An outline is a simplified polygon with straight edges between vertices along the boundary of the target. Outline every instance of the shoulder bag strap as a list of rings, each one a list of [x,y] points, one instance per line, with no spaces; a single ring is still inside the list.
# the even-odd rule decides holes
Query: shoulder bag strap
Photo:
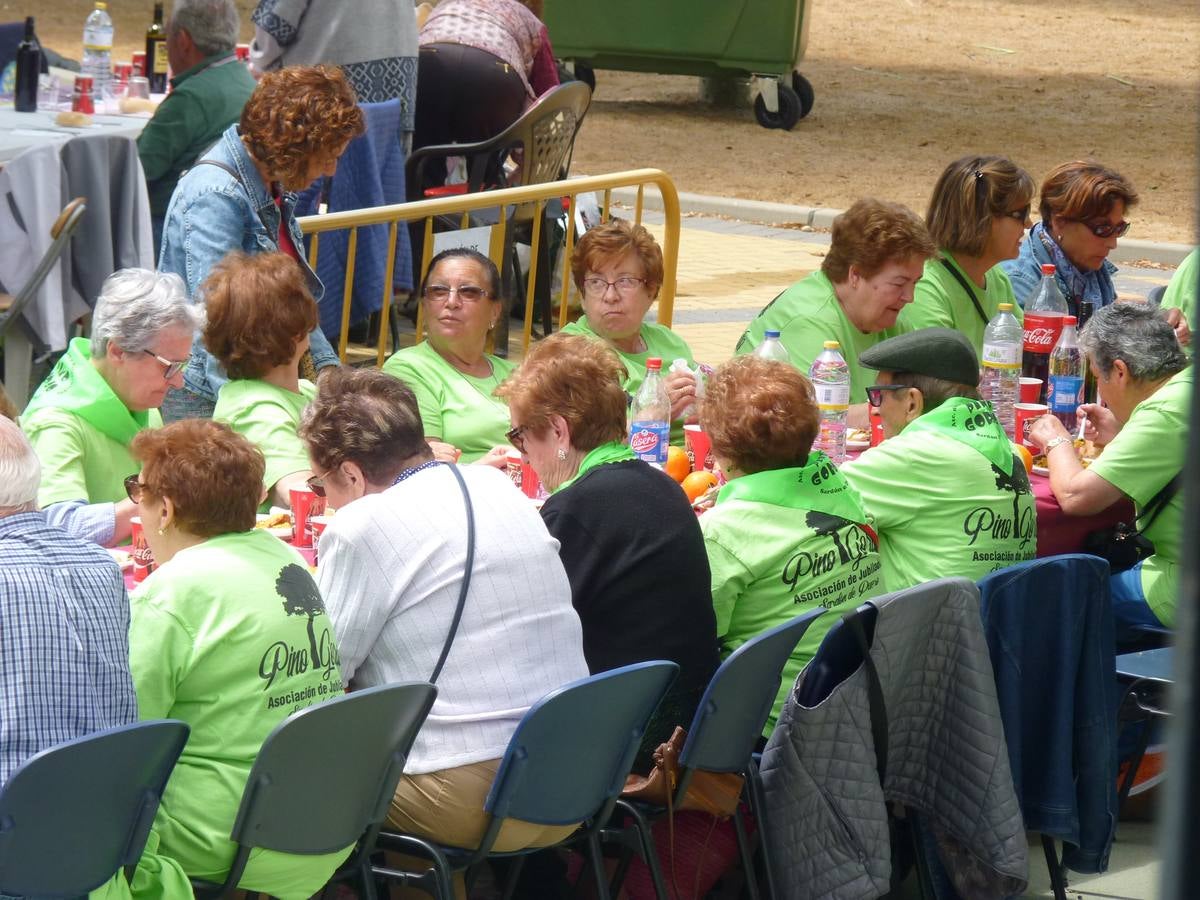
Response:
[[[225,163],[208,158],[197,160],[193,167],[203,164],[213,165],[229,173],[241,186],[242,180],[238,172],[232,167]]]
[[[435,683],[443,668],[460,624],[471,579],[475,542],[475,526],[472,503],[464,480],[456,464],[448,464],[461,489],[466,510],[467,534],[467,543],[464,574],[454,615],[451,622],[449,631],[438,660],[428,680],[431,685]]]
[[[1158,516],[1178,491],[1182,476],[1182,472],[1175,475],[1146,505],[1141,515],[1135,519],[1138,533],[1142,533],[1151,527]],[[1140,525],[1140,519],[1148,517],[1144,525]]]
[[[986,327],[988,323],[988,319],[972,287],[959,271],[949,262],[945,259],[941,257],[940,262],[962,287],[969,297],[979,317]]]

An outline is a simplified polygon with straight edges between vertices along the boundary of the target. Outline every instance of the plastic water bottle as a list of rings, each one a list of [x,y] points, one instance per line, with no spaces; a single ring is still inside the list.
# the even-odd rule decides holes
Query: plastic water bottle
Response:
[[[1077,430],[1076,410],[1083,401],[1084,375],[1085,362],[1077,342],[1076,327],[1076,317],[1066,315],[1060,337],[1050,356],[1049,365],[1049,385],[1047,397],[1050,412],[1060,420],[1072,435]]]
[[[86,19],[83,38],[83,57],[80,74],[93,76],[93,103],[102,104],[105,92],[111,90],[112,67],[111,57],[114,31],[112,21],[107,11],[107,3],[102,0],[97,0],[95,7]]]
[[[848,366],[840,351],[839,341],[824,341],[824,348],[810,367],[809,378],[813,385],[819,410],[819,430],[813,445],[813,450],[821,450],[837,464],[845,461],[846,421],[850,397],[850,375]]]
[[[670,426],[670,405],[664,381],[661,374],[662,358],[649,358],[644,379],[633,399],[630,416],[629,444],[636,457],[659,468],[665,465],[668,453]]]
[[[981,397],[991,404],[995,414],[1011,440],[1015,433],[1014,404],[1018,401],[1022,360],[1023,328],[1012,312],[1013,304],[1001,303],[998,312],[988,324],[985,330],[981,363],[983,371],[980,389]]]
[[[762,342],[755,350],[753,355],[759,358],[790,363],[790,355],[780,340],[780,331],[768,330],[764,332],[764,338]]]

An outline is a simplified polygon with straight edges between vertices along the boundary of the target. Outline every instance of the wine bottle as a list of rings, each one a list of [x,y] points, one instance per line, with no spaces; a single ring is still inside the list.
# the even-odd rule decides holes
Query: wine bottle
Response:
[[[17,49],[16,58],[14,109],[18,112],[36,112],[37,106],[38,85],[41,66],[42,52],[35,34],[35,19],[31,16],[26,18],[24,36]]]
[[[145,41],[146,63],[146,73],[151,93],[165,94],[167,86],[168,58],[165,33],[163,26],[163,2],[155,2],[154,7],[154,18],[146,33]]]

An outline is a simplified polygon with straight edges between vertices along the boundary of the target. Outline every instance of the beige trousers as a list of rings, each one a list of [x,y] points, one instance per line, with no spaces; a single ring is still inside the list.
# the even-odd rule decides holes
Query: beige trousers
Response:
[[[484,803],[501,760],[490,760],[422,775],[404,775],[398,784],[388,818],[389,825],[396,830],[424,837],[443,845],[472,849],[478,846],[491,819],[484,809]],[[503,824],[493,847],[498,853],[555,844],[569,836],[578,826],[545,826],[517,819],[506,819]],[[427,861],[409,857],[399,867],[412,869],[418,866],[428,866]],[[455,877],[455,892],[460,899],[466,895],[461,876]]]

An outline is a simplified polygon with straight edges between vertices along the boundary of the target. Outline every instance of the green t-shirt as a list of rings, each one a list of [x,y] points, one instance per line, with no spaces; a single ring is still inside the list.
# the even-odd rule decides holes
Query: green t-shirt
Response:
[[[19,422],[40,460],[42,472],[38,503],[43,508],[56,502],[82,500],[91,503],[116,502],[126,498],[123,480],[141,469],[129,453],[129,445],[136,433],[144,428],[162,426],[158,410],[131,413],[92,364],[89,340],[76,337],[29,402]]]
[[[1190,366],[1171,378],[1150,397],[1138,404],[1118,434],[1089,469],[1131,498],[1139,511],[1183,468],[1187,444],[1194,367]],[[1152,611],[1165,626],[1173,626],[1178,595],[1182,544],[1183,490],[1178,490],[1145,533],[1154,545],[1156,553],[1142,563],[1141,578],[1143,592]]]
[[[407,383],[416,396],[426,437],[439,439],[456,447],[462,452],[460,462],[473,463],[493,448],[507,443],[506,433],[511,426],[507,404],[493,396],[493,392],[515,368],[513,363],[495,356],[487,356],[493,371],[489,377],[481,378],[461,373],[435,351],[427,340],[394,353],[381,370]]]
[[[1194,249],[1185,259],[1172,277],[1164,294],[1161,304],[1162,308],[1180,308],[1190,328],[1194,330],[1197,324],[1196,313],[1197,281],[1200,276],[1198,269],[1198,258],[1200,258],[1200,249]],[[1193,343],[1200,338],[1193,335]]]
[[[964,398],[953,398],[913,421],[900,433],[841,467],[848,481],[858,491],[880,541],[885,587],[890,592],[938,578],[957,576],[977,580],[987,573],[1036,556],[1036,506],[1027,474],[988,404]]]
[[[225,423],[259,447],[265,458],[264,486],[269,492],[282,477],[310,469],[310,460],[298,433],[301,416],[305,407],[316,397],[316,387],[308,380],[299,380],[299,393],[288,390],[258,379],[244,379],[227,382],[220,387],[212,419]]]
[[[880,557],[870,536],[859,526],[867,520],[860,499],[831,461],[821,453],[815,451],[805,467],[769,471],[738,477],[723,487],[713,508],[700,518],[712,575],[712,594],[723,655],[728,656],[745,642],[812,609],[822,607],[829,612],[812,623],[786,663],[780,689],[763,733],[769,737],[798,674],[809,661],[840,614],[852,610],[862,601],[883,593]]]
[[[763,339],[765,330],[777,330],[793,364],[806,375],[827,340],[837,340],[850,371],[851,383],[850,403],[866,403],[866,387],[874,383],[875,373],[860,366],[858,359],[862,352],[886,339],[911,330],[900,321],[893,327],[871,334],[861,332],[847,318],[834,292],[833,285],[823,272],[817,271],[793,285],[768,304],[750,324],[736,345],[735,356],[751,353]]]
[[[664,375],[668,374],[668,369],[675,359],[684,359],[693,371],[697,367],[689,346],[681,337],[666,327],[658,324],[644,322],[641,327],[640,335],[646,347],[645,352],[635,353],[623,351],[606,342],[618,355],[625,367],[627,374],[623,384],[625,391],[631,396],[635,395],[645,379],[646,361],[654,356],[663,360],[662,369]],[[580,335],[603,340],[591,327],[586,315],[562,328],[562,333]],[[672,422],[670,441],[673,445],[682,446],[684,441],[683,418]]]
[[[926,261],[922,278],[916,283],[913,302],[905,307],[899,319],[909,331],[930,327],[943,327],[957,330],[967,337],[978,355],[982,354],[984,333],[987,323],[997,314],[1000,303],[1013,304],[1013,314],[1019,322],[1023,322],[1023,310],[1015,301],[1011,282],[998,264],[987,271],[983,290],[976,286],[947,251],[942,251],[945,262],[932,258]],[[951,265],[970,286],[987,320],[982,319],[971,298],[946,266]]]
[[[153,573],[131,595],[130,662],[141,719],[178,718],[190,724],[190,738],[168,784],[154,824],[161,838],[161,853],[178,861],[192,877],[221,881],[236,851],[229,835],[249,771],[266,736],[291,713],[342,694],[339,658],[334,635],[317,586],[297,551],[263,530],[220,535],[183,551]],[[251,855],[240,886],[289,900],[311,897],[325,882],[348,852],[303,857],[256,849]]]

